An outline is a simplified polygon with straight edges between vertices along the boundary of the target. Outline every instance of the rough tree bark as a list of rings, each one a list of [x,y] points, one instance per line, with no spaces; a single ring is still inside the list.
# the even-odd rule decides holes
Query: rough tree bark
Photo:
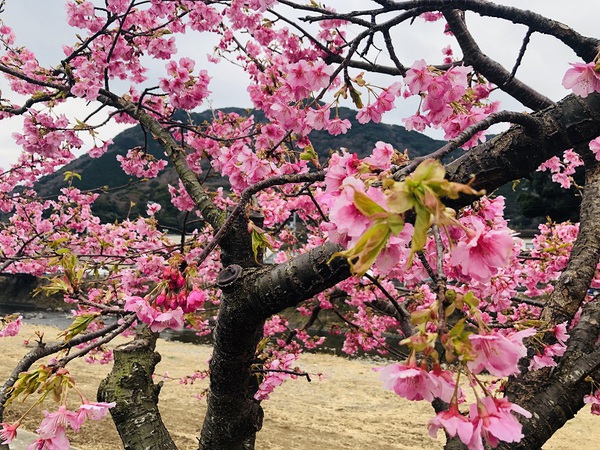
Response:
[[[106,402],[116,402],[116,407],[109,409],[124,446],[125,450],[178,450],[162,421],[158,407],[158,399],[162,383],[155,385],[152,380],[153,371],[161,358],[155,350],[157,335],[151,332],[147,327],[143,326],[138,329],[136,338],[131,342],[117,347],[114,351],[114,364],[111,373],[100,384],[98,390],[98,400]]]
[[[587,305],[567,344],[567,350],[555,370],[549,369],[526,373],[522,377],[510,379],[506,389],[507,394],[512,401],[522,406],[533,414],[532,418],[523,420],[523,432],[525,437],[518,446],[510,448],[540,448],[548,439],[583,407],[583,396],[591,391],[591,386],[587,377],[595,374],[600,366],[600,356],[599,347],[596,342],[600,328],[600,304],[596,301]],[[550,324],[566,322],[570,323],[583,301],[600,259],[600,178],[600,163],[586,167],[586,183],[580,211],[580,228],[567,266],[558,279],[554,290],[541,314],[541,319]]]

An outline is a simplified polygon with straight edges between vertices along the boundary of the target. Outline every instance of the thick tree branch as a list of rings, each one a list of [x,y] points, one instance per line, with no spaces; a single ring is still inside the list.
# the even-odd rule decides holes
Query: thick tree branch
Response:
[[[406,10],[416,8],[431,10],[457,9],[472,11],[483,16],[499,18],[515,23],[526,25],[533,31],[553,36],[575,51],[575,53],[587,62],[592,61],[598,51],[599,39],[583,36],[564,24],[530,11],[482,0],[411,0],[407,1],[396,2],[390,7],[395,10]]]
[[[451,11],[445,11],[444,15],[450,27],[462,50],[465,63],[472,66],[490,81],[519,101],[524,105],[534,110],[542,109],[553,105],[552,101],[517,79],[507,70],[500,64],[483,53],[470,33],[458,9]]]
[[[541,121],[541,128],[539,136],[531,135],[522,126],[513,126],[507,131],[472,149],[461,157],[446,166],[448,180],[464,183],[471,182],[474,189],[483,189],[490,192],[511,181],[529,176],[540,164],[553,156],[561,154],[565,150],[584,144],[600,135],[600,94],[591,94],[586,99],[570,95],[554,106],[532,115]],[[461,207],[473,200],[465,196],[452,204],[453,207]]]
[[[538,135],[541,131],[541,120],[531,115],[527,114],[509,111],[500,111],[489,115],[484,119],[468,127],[464,130],[455,138],[449,141],[445,145],[434,152],[424,156],[414,158],[411,162],[400,170],[394,173],[393,178],[398,181],[411,173],[425,159],[432,158],[440,160],[448,155],[470,140],[478,133],[486,130],[495,124],[507,122],[520,125],[525,128],[526,132],[532,136]]]
[[[98,401],[116,402],[116,406],[110,410],[112,416],[124,446],[126,450],[156,449],[167,450],[177,450],[177,449],[163,423],[158,408],[158,398],[162,383],[155,385],[152,380],[153,371],[161,358],[159,354],[154,351],[157,335],[144,326],[138,332],[135,339],[131,342],[117,347],[114,352],[114,365],[112,371],[100,384],[98,391]]]
[[[586,167],[586,181],[580,211],[580,225],[578,235],[572,249],[567,267],[561,274],[549,299],[541,314],[541,320],[551,323],[561,323],[565,321],[570,322],[582,303],[595,273],[600,256],[600,164],[596,163],[593,167]]]
[[[310,298],[326,289],[331,287],[350,276],[349,266],[344,258],[339,257],[332,259],[332,254],[343,249],[339,245],[327,243],[319,247],[265,271],[257,278],[252,287],[251,303],[250,307],[255,311],[258,316],[265,319],[278,312],[288,307],[294,306],[305,300]]]

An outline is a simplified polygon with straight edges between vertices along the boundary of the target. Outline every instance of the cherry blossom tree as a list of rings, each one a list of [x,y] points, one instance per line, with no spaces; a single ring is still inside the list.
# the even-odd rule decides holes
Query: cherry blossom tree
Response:
[[[286,379],[306,376],[295,364],[303,350],[323,344],[307,330],[324,310],[337,315],[346,353],[369,350],[392,354],[398,361],[379,371],[382,387],[410,400],[432,402],[437,413],[426,425],[432,434],[444,430],[448,448],[538,448],[587,402],[598,413],[600,304],[592,289],[599,289],[600,221],[600,82],[599,41],[533,12],[482,0],[363,1],[360,11],[338,11],[324,4],[278,0],[103,0],[66,0],[67,22],[75,30],[62,58],[46,68],[19,41],[8,23],[0,22],[0,67],[9,87],[0,98],[0,116],[5,126],[23,125],[13,136],[23,151],[16,163],[1,172],[0,208],[8,218],[0,229],[1,270],[50,278],[42,292],[60,294],[74,309],[74,320],[59,343],[42,342],[26,354],[0,389],[0,421],[6,407],[20,396],[57,397],[58,405],[41,420],[34,448],[68,448],[67,427],[77,431],[86,420],[99,420],[110,411],[126,448],[176,448],[157,410],[160,387],[151,378],[160,356],[154,351],[158,331],[187,327],[201,334],[214,333],[207,412],[199,434],[199,449],[250,449],[263,422],[262,402]],[[103,225],[90,211],[99,191],[83,192],[73,186],[71,172],[58,198],[40,198],[32,188],[37,180],[73,160],[78,150],[100,158],[111,144],[101,127],[110,122],[137,124],[165,150],[162,160],[137,147],[119,159],[125,173],[142,179],[153,178],[170,163],[178,174],[178,185],[168,187],[175,206],[200,220],[198,229],[174,245],[154,218],[161,205],[149,203],[146,215]],[[554,180],[569,187],[576,166],[586,169],[579,224],[550,222],[540,227],[533,249],[527,252],[503,216],[504,201],[493,190],[539,170],[549,170]],[[343,135],[352,124],[338,115],[338,105],[355,104],[358,122],[380,122],[391,109],[415,98],[415,111],[404,119],[407,129],[440,129],[448,143],[427,157],[417,158],[381,141],[365,159],[338,147],[327,157],[309,141],[312,129]],[[228,60],[244,68],[251,102],[267,119],[215,111],[213,121],[197,124],[174,113],[202,107],[211,96],[211,61]],[[574,94],[555,100],[517,78],[535,35],[549,36],[576,53],[561,83]],[[483,52],[468,27],[473,14],[525,28],[521,50],[508,69]],[[446,24],[438,60],[404,61],[396,30],[433,22]],[[66,397],[77,397],[77,374],[69,372],[69,361],[84,357],[91,363],[114,361],[113,373],[100,385],[97,402],[83,397],[78,411],[67,409]],[[219,42],[207,61],[178,54],[178,44],[184,36],[214,35]],[[201,162],[229,180],[231,192],[208,192]],[[506,111],[494,98],[501,91],[529,112]],[[2,443],[11,443],[19,429],[20,422],[2,422]],[[284,311],[294,307],[306,317],[306,326],[291,327]],[[110,352],[103,346],[120,334],[136,335],[131,342]],[[84,118],[64,107],[82,99],[94,107]],[[0,336],[17,334],[20,317],[5,317]],[[511,127],[487,141],[485,131],[498,122]],[[153,80],[147,61],[160,62],[162,73]],[[475,402],[465,402],[465,389],[474,391]],[[490,384],[483,372],[500,379]]]

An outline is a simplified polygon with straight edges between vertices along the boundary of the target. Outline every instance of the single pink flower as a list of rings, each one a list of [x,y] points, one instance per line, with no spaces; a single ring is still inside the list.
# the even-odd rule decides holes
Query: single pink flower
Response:
[[[470,406],[470,419],[473,424],[474,430],[471,440],[468,445],[469,449],[483,450],[482,439],[483,437],[490,446],[496,447],[500,441],[507,442],[518,442],[524,437],[522,433],[522,426],[517,419],[511,412],[516,412],[530,419],[531,414],[527,411],[503,398],[498,399],[489,397],[485,397]]]
[[[586,404],[590,404],[591,406],[591,413],[595,415],[600,415],[600,390],[596,390],[592,395],[588,395],[584,396],[584,403]]]
[[[336,136],[342,134],[346,134],[347,130],[351,128],[351,122],[347,119],[342,119],[337,117],[327,122],[325,129],[332,135]]]
[[[115,406],[117,404],[114,402],[109,403],[103,402],[86,402],[80,406],[78,414],[83,417],[83,419],[97,420],[102,420],[109,411],[109,409]]]
[[[407,72],[404,81],[408,86],[410,90],[413,94],[417,94],[422,91],[426,91],[434,78],[428,68],[427,63],[423,60],[417,60]]]
[[[536,333],[535,330],[531,328],[509,335],[508,337],[495,330],[488,334],[471,334],[469,337],[473,349],[476,353],[475,359],[468,362],[468,367],[476,374],[485,369],[493,375],[501,377],[507,376],[519,373],[519,369],[517,364],[520,358],[526,355],[527,351],[521,340]]]
[[[574,94],[578,95],[584,98],[594,92],[600,92],[600,73],[595,70],[596,65],[593,61],[589,63],[569,63],[573,67],[565,73],[561,84],[566,88],[572,90]]]
[[[9,337],[16,336],[19,332],[21,328],[22,324],[22,316],[19,316],[19,317],[12,321],[7,324],[4,328],[0,329],[0,337]]]
[[[4,445],[9,444],[16,438],[17,434],[17,430],[20,426],[20,422],[16,422],[13,424],[4,423],[0,423],[2,427],[0,430],[0,441],[1,439],[0,445]]]
[[[66,435],[64,427],[58,427],[54,435],[45,438],[41,437],[28,446],[26,450],[64,450],[70,448],[70,443]]]
[[[398,364],[393,364],[380,370],[379,378],[383,383],[383,388],[394,391],[396,394],[409,400],[421,401],[419,400],[433,401],[439,391],[439,386],[436,379],[427,371],[419,367],[413,363],[408,365]]]
[[[167,311],[159,314],[153,318],[153,320],[150,324],[150,329],[154,332],[158,332],[162,331],[167,328],[170,328],[174,330],[178,330],[183,329],[184,323],[183,310],[179,307],[175,308],[177,309]]]
[[[497,273],[497,269],[507,265],[513,248],[514,242],[511,235],[511,231],[507,228],[496,230],[487,230],[485,224],[480,220],[476,218],[471,218],[470,223],[471,227],[469,232],[465,235],[464,239],[459,241],[450,255],[449,262],[453,265],[458,267],[463,274],[483,283],[487,282]]]
[[[187,297],[185,311],[188,312],[192,312],[202,307],[204,303],[206,296],[204,292],[200,290],[193,290]]]
[[[461,441],[465,444],[469,444],[472,438],[474,425],[464,416],[459,412],[457,402],[452,402],[448,411],[443,411],[439,413],[433,418],[428,421],[427,426],[431,437],[436,438],[437,434],[439,428],[443,428],[450,437],[458,435]]]
[[[375,167],[379,169],[386,170],[391,167],[391,161],[394,154],[394,149],[392,145],[388,143],[381,141],[377,141],[371,156],[367,157],[364,161]]]
[[[60,405],[57,411],[50,413],[44,410],[45,417],[40,424],[39,428],[37,429],[37,433],[43,438],[47,439],[57,435],[57,430],[63,429],[68,425],[75,430],[79,430],[81,423],[76,412],[71,411],[64,405]]]

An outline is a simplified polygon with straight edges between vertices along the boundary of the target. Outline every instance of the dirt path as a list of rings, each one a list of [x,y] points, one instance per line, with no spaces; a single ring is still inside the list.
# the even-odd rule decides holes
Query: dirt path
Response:
[[[443,439],[434,440],[430,438],[424,424],[433,414],[431,407],[424,402],[410,402],[382,389],[376,375],[372,370],[373,362],[319,354],[305,354],[301,360],[302,369],[314,374],[321,372],[328,375],[321,382],[316,375],[310,383],[303,379],[287,382],[274,392],[270,400],[263,403],[265,414],[263,429],[258,435],[256,448],[262,450],[316,450],[349,449],[397,450],[442,449]],[[185,386],[176,381],[165,381],[159,404],[164,420],[181,450],[196,449],[196,438],[205,410],[205,401],[195,397],[207,387],[207,380],[198,380],[195,384]],[[190,374],[196,369],[206,369],[211,349],[207,347],[159,340],[158,349],[163,358],[157,369],[157,381],[166,373],[174,379]],[[587,408],[560,431],[544,446],[544,450],[595,450],[600,442],[600,419],[590,414]],[[114,450],[122,447],[112,421],[87,422],[79,434],[72,434],[72,444],[84,450]],[[0,381],[4,379],[17,361],[27,350],[23,345],[23,339],[32,336],[35,328],[42,330],[49,341],[56,337],[57,328],[26,326],[19,337],[0,339],[3,362],[0,368]],[[79,388],[91,399],[95,399],[95,391],[99,381],[111,370],[109,365],[89,365],[82,361],[76,361],[70,367]],[[27,406],[28,402],[10,405],[5,420],[14,420]],[[34,431],[41,417],[34,414],[34,419],[25,421],[24,427]],[[51,410],[55,407],[46,400],[45,409]]]

